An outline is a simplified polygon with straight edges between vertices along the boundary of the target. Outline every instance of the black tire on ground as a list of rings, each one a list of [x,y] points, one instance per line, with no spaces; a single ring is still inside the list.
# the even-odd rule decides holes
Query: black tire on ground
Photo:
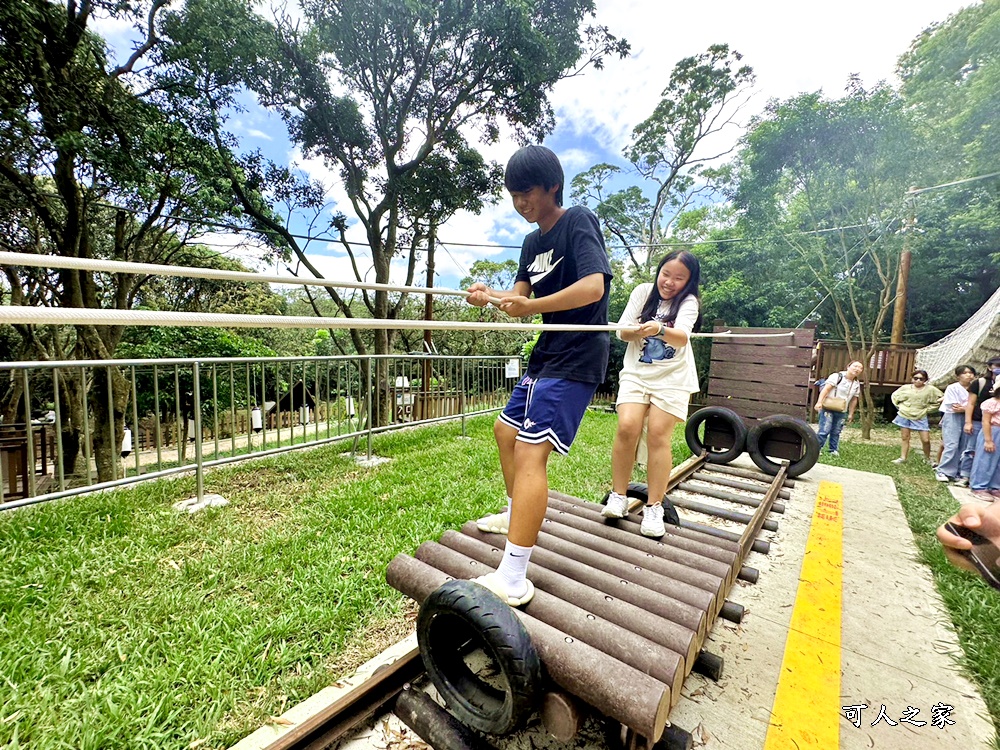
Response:
[[[700,409],[688,419],[685,428],[685,441],[695,456],[707,451],[707,459],[709,463],[726,464],[738,457],[744,451],[747,437],[747,428],[741,417],[733,410],[723,407],[712,406]],[[703,443],[697,431],[704,423],[706,432],[710,429],[715,432],[725,434],[731,438],[732,444],[729,448],[717,448]]]
[[[751,459],[762,471],[773,476],[780,470],[780,463],[773,460],[763,453],[762,447],[770,440],[778,437],[787,438],[792,436],[799,441],[800,457],[790,460],[787,476],[792,477],[800,476],[812,468],[817,462],[820,452],[820,445],[817,437],[810,425],[800,419],[785,415],[773,415],[760,420],[750,428],[747,435],[746,448]]]
[[[418,647],[427,673],[452,714],[469,727],[490,734],[508,734],[520,727],[531,713],[540,697],[542,680],[540,660],[526,630],[512,609],[495,594],[482,586],[466,580],[454,580],[446,583],[430,594],[420,607],[417,622]],[[488,679],[484,679],[470,668],[466,658],[478,652],[487,660]]]

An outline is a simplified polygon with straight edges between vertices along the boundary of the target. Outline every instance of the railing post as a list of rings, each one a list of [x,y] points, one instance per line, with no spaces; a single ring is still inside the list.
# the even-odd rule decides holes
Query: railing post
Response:
[[[465,395],[467,387],[466,380],[466,361],[463,357],[461,361],[460,373],[461,383],[459,391],[461,419],[461,433],[463,438],[467,437],[466,432],[466,404]]]
[[[133,420],[134,442],[133,448],[135,457],[135,462],[136,476],[141,475],[140,448],[141,450],[137,400],[137,387],[135,369],[134,364],[131,369],[132,404]]]
[[[117,470],[120,447],[117,443],[116,438],[114,420],[113,393],[113,383],[112,368],[109,364],[106,369],[108,396],[108,417],[110,440],[110,455],[111,481],[117,480]]]
[[[367,410],[367,459],[370,461],[372,457],[372,426],[373,410],[372,385],[372,368],[375,363],[372,357],[368,356],[368,367],[366,368]]]
[[[53,384],[56,438],[57,453],[54,459],[58,465],[56,470],[58,474],[60,491],[65,491],[65,471],[63,463],[63,459],[64,451],[62,437],[62,420],[60,402],[60,393],[59,372],[58,368],[53,368]]]
[[[34,434],[32,428],[30,410],[30,394],[29,375],[28,370],[23,370],[23,387],[26,431],[27,441],[26,448],[27,452],[28,472],[28,477],[24,478],[27,483],[30,497],[34,497],[36,493],[35,468],[34,445]]]
[[[197,490],[197,497],[199,501],[203,500],[204,490],[204,473],[202,457],[202,436],[201,429],[200,373],[199,364],[196,360],[193,364],[193,389],[195,441],[196,478]]]

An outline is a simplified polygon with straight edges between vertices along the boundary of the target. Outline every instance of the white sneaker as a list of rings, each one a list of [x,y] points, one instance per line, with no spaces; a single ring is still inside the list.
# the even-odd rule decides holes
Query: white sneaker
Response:
[[[969,487],[969,479],[965,477],[959,477],[955,482],[956,487],[965,488]]]
[[[829,455],[832,457],[839,457],[839,451],[833,450],[835,451],[830,451]]]
[[[609,518],[615,518],[619,519],[624,518],[628,515],[628,507],[629,501],[627,497],[612,491],[607,498],[606,504],[602,511],[602,516]]]
[[[896,464],[902,464],[905,462],[905,458],[899,457],[897,458],[892,460],[891,463]]]
[[[941,472],[937,472],[935,476],[936,480],[940,482],[949,482],[949,477]]]
[[[664,515],[664,510],[661,502],[653,505],[646,505],[644,509],[640,530],[644,536],[656,538],[662,537],[665,533],[665,528],[663,519]]]

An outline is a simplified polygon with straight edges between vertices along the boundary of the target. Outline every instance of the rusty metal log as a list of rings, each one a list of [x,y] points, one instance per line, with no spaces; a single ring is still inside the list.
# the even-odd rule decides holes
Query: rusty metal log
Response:
[[[723,464],[714,464],[710,466],[712,471],[765,482],[770,485],[773,481],[774,477],[758,470],[750,469]],[[796,484],[795,480],[786,478],[780,485],[785,488],[794,488]]]
[[[549,506],[581,517],[599,521],[611,528],[617,528],[643,538],[639,530],[640,523],[631,519],[605,519],[601,514],[602,509],[601,505],[560,493],[549,491]],[[667,524],[667,534],[672,537],[671,544],[682,548],[689,549],[681,540],[717,548],[735,554],[739,552],[738,535],[734,535],[732,540],[707,534],[700,530],[694,530],[682,519],[680,527]],[[706,556],[712,556],[709,552],[705,551]],[[726,559],[720,556],[715,559]]]
[[[669,527],[664,537],[657,539],[634,535],[627,531],[605,523],[596,515],[591,518],[581,516],[566,510],[567,504],[550,498],[549,508],[546,513],[546,519],[577,529],[588,534],[668,560],[673,561],[710,574],[730,579],[734,578],[735,552],[673,535]]]
[[[393,711],[398,718],[435,750],[493,750],[494,747],[475,731],[455,718],[423,691],[408,688],[404,689],[397,700]]]
[[[603,594],[628,602],[697,633],[699,639],[704,637],[707,625],[707,612],[705,608],[690,605],[671,597],[565,557],[550,550],[536,546],[532,553],[532,563],[587,585]],[[496,544],[497,536],[479,530],[473,521],[462,526],[462,534],[492,545]]]
[[[705,632],[705,616],[714,617],[723,600],[717,595],[687,583],[656,573],[645,567],[626,562],[616,556],[598,552],[578,544],[571,543],[542,531],[537,536],[533,555],[542,549],[551,553],[561,561],[575,562],[595,571],[605,573],[626,584],[640,586],[675,601],[678,606],[686,606],[701,622],[697,631],[702,637]],[[539,564],[555,571],[554,565],[538,560]],[[683,624],[691,627],[690,621]]]
[[[656,740],[662,735],[672,701],[671,689],[653,678],[610,657],[581,641],[571,638],[522,611],[517,611],[550,677],[556,684],[607,715],[631,728],[638,733]],[[411,557],[400,554],[391,561],[386,571],[386,581],[393,587],[419,603],[451,577]]]
[[[670,532],[680,535],[684,531],[696,534],[696,538],[704,539],[706,536],[713,537],[720,543],[730,542],[735,543],[736,547],[726,546],[731,549],[738,549],[742,536],[737,533],[696,522],[689,521],[682,518],[680,529],[676,527],[670,527]],[[595,508],[598,515],[600,514],[600,507],[584,500],[550,490],[549,495],[549,500],[555,499],[574,504],[576,507],[585,509],[589,506]],[[634,530],[634,533],[639,534],[639,523],[625,519],[612,522],[619,529]],[[752,545],[752,550],[764,554],[768,554],[770,546],[768,540],[756,539]]]
[[[643,636],[680,655],[686,665],[690,665],[694,659],[701,641],[696,631],[628,602],[609,595],[570,577],[550,570],[532,561],[529,565],[529,576],[537,590],[541,589],[559,598],[577,605],[596,615]],[[495,570],[502,558],[503,551],[494,545],[494,538],[476,530],[481,535],[478,539],[470,535],[449,531],[442,535],[440,543]]]
[[[740,570],[738,577],[739,579],[755,585],[759,579],[759,570],[748,566],[743,566]]]
[[[705,471],[700,471],[692,476],[692,479],[746,491],[755,492],[764,495],[770,486],[764,486],[717,475],[711,472]],[[791,496],[791,491],[784,489],[780,489],[777,496],[783,500],[788,500]]]
[[[752,520],[742,534],[740,544],[742,552],[741,559],[745,559],[752,547],[754,541],[762,526],[766,524],[765,517],[770,508],[779,487],[786,476],[789,465],[787,461],[783,461],[774,481],[761,506],[754,515]]]
[[[540,714],[542,724],[548,734],[560,742],[567,743],[574,739],[581,729],[585,719],[585,713],[579,701],[569,694],[561,691],[549,691],[543,698]]]
[[[750,514],[734,511],[683,498],[672,496],[671,500],[676,507],[735,522],[749,524],[754,516]],[[777,522],[769,519],[761,519],[761,527],[766,530],[776,531],[778,527]]]
[[[711,573],[662,557],[651,552],[643,551],[629,545],[618,544],[603,538],[560,523],[556,520],[546,517],[543,521],[541,532],[619,560],[640,566],[676,581],[690,585],[708,592],[718,599],[724,599],[728,591],[728,586],[731,581],[731,569],[725,568],[717,573]]]
[[[706,486],[689,481],[680,484],[678,488],[687,492],[695,493],[738,504],[756,508],[762,502],[761,498],[754,498]],[[783,503],[773,503],[771,510],[776,513],[784,513],[785,507]],[[671,496],[670,500],[678,507],[684,507],[677,504],[677,496]]]
[[[724,659],[720,656],[701,649],[691,671],[705,676],[717,682],[721,679],[724,667]]]
[[[649,675],[671,688],[672,703],[679,699],[680,691],[686,672],[685,662],[680,654],[581,607],[557,597],[539,588],[536,583],[535,596],[522,610],[541,621],[574,638],[581,640],[617,660]],[[416,558],[456,578],[474,578],[494,571],[494,567],[486,565],[444,545],[434,542],[425,542],[416,551]]]
[[[721,609],[718,616],[729,621],[737,624],[741,623],[745,613],[745,608],[741,605],[727,600]]]

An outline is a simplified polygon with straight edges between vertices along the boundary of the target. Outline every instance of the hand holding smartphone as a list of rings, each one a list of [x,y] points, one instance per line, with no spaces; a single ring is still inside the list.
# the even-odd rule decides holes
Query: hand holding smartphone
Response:
[[[972,543],[972,550],[952,550],[969,560],[987,583],[995,589],[1000,590],[1000,549],[989,540],[973,530],[961,525],[949,522],[944,525],[946,530],[955,535],[966,539]]]

